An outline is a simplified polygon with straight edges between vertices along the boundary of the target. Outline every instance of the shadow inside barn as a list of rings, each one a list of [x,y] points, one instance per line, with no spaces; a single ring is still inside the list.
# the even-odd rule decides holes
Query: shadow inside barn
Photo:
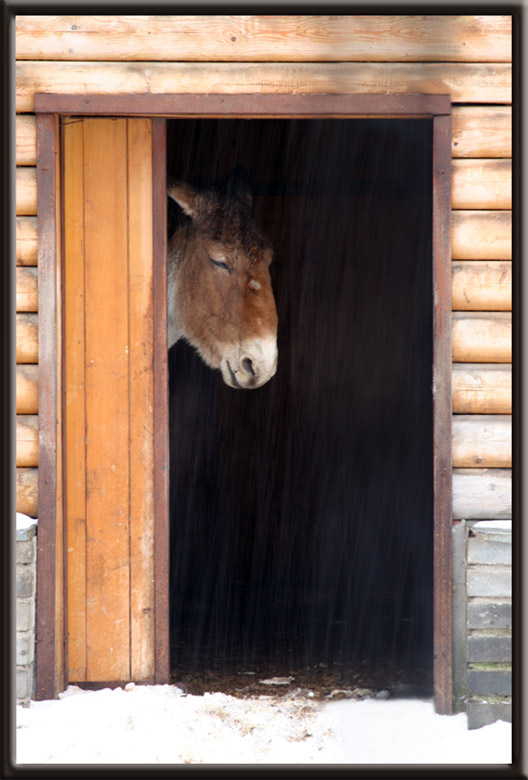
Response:
[[[171,636],[174,679],[185,683],[191,692],[223,690],[246,696],[308,687],[324,697],[334,690],[432,694],[433,631],[432,261],[432,120],[199,120],[168,121],[168,173],[196,184],[222,184],[233,165],[244,164],[252,183],[254,213],[273,243],[275,258],[271,271],[279,318],[279,364],[276,376],[258,391],[234,391],[223,384],[219,374],[208,369],[188,345],[180,341],[170,352],[171,495]],[[265,686],[259,680],[294,676],[293,682]],[[170,204],[170,226],[181,217],[176,206]]]

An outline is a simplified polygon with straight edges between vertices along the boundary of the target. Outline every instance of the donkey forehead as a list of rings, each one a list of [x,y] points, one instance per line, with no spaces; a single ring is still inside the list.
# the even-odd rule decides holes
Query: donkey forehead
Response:
[[[221,220],[207,226],[207,230],[201,232],[201,237],[208,251],[217,255],[244,256],[251,262],[256,263],[260,261],[267,262],[271,261],[272,245],[268,238],[264,235],[256,222],[250,217],[246,221],[234,222]]]
[[[232,214],[221,212],[208,217],[204,227],[209,236],[215,240],[223,243],[228,242],[240,243],[245,241],[256,242],[264,242],[265,238],[258,224],[250,213],[244,214]]]

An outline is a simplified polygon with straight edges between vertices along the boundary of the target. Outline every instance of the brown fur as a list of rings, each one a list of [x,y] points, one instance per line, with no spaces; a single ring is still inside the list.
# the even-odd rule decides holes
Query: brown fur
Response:
[[[247,191],[239,189],[226,196],[209,190],[201,191],[183,182],[177,182],[169,187],[169,194],[190,218],[176,230],[169,242],[168,259],[169,346],[183,336],[195,348],[209,367],[221,370],[224,381],[232,387],[256,388],[268,381],[276,371],[277,356],[276,341],[278,320],[268,267],[272,259],[272,246],[251,214],[251,197]]]

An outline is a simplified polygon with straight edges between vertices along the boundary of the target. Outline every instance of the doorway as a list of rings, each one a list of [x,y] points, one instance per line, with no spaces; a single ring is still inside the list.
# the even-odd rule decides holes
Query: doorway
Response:
[[[283,142],[260,136],[260,150],[247,138],[244,164],[267,155],[270,171],[253,169],[255,212],[274,241],[276,262],[271,268],[281,319],[279,371],[288,373],[288,381],[278,379],[256,393],[245,395],[233,415],[218,377],[209,372],[206,409],[220,411],[215,419],[217,441],[235,438],[230,444],[235,463],[255,433],[278,445],[276,463],[259,451],[255,460],[241,465],[254,480],[258,490],[242,485],[235,507],[227,505],[234,494],[233,472],[220,487],[204,483],[204,489],[195,491],[198,504],[214,501],[228,509],[224,524],[204,532],[235,531],[216,548],[214,565],[206,570],[224,576],[216,579],[220,602],[214,592],[208,616],[199,618],[220,629],[208,634],[215,642],[235,648],[245,659],[257,652],[263,625],[278,639],[269,651],[278,656],[280,648],[302,636],[293,651],[303,663],[325,656],[334,662],[367,654],[368,645],[389,648],[387,657],[427,647],[428,623],[411,635],[402,628],[413,602],[405,594],[414,590],[412,582],[397,580],[405,608],[398,614],[391,599],[390,574],[383,572],[378,601],[393,615],[382,631],[374,616],[374,588],[367,582],[375,567],[383,568],[380,544],[368,523],[347,524],[349,517],[374,517],[373,507],[397,511],[374,487],[362,491],[362,480],[376,457],[386,469],[392,455],[378,444],[395,421],[387,409],[400,397],[372,380],[363,386],[354,381],[361,349],[372,365],[373,376],[380,376],[381,362],[372,348],[400,293],[406,271],[400,277],[385,257],[379,277],[368,277],[367,265],[356,262],[326,267],[312,251],[350,252],[349,236],[354,238],[354,256],[363,260],[378,245],[388,223],[383,219],[365,220],[361,228],[341,206],[346,198],[361,212],[359,197],[368,197],[373,183],[356,168],[356,177],[328,179],[315,165],[313,172],[296,170],[294,162],[285,176],[280,161]],[[153,427],[142,426],[146,435],[153,438],[153,514],[147,554],[154,562],[154,631],[147,641],[157,683],[169,680],[168,359],[165,347],[166,130],[173,150],[176,126],[184,142],[186,129],[209,121],[269,122],[278,129],[311,122],[404,120],[430,125],[431,147],[427,158],[431,183],[431,243],[424,264],[432,265],[432,386],[433,553],[426,561],[433,567],[433,684],[437,712],[448,713],[452,707],[451,574],[450,101],[448,95],[35,95],[35,112],[37,116],[38,247],[39,257],[39,375],[44,390],[39,411],[39,542],[37,572],[37,697],[55,697],[68,684],[67,643],[73,640],[67,611],[77,609],[69,591],[65,560],[68,549],[67,500],[76,500],[75,480],[70,479],[72,445],[67,445],[62,414],[69,402],[69,389],[64,384],[65,346],[70,335],[65,319],[61,246],[64,239],[64,215],[57,206],[69,198],[61,191],[65,173],[60,127],[64,117],[143,117],[152,124],[150,195],[146,192],[143,211],[152,215],[154,341],[151,345],[154,370]],[[144,565],[145,555],[139,546],[139,558],[117,543],[109,528],[113,546],[101,545],[101,570]],[[193,373],[205,370],[181,343],[170,357],[182,394]],[[234,606],[240,582],[255,596],[231,622],[236,642],[226,641],[226,625],[217,620],[224,608],[223,596]],[[398,186],[390,184],[391,154],[373,157],[375,166],[383,161],[381,176],[397,200],[386,215],[397,234],[402,227],[396,219]],[[327,327],[343,334],[343,327],[352,322],[359,340],[332,344],[334,360],[328,361],[321,344],[329,344]],[[350,413],[352,401],[360,410],[378,403],[386,425],[362,426],[359,414]],[[203,467],[204,450],[195,450],[192,426],[181,438],[187,437],[190,449],[186,450],[188,468]],[[322,544],[343,531],[343,549],[338,568],[332,555],[325,559]],[[396,554],[387,560],[398,561],[398,544],[405,537],[386,524],[385,550]],[[339,425],[339,401],[345,399],[345,416],[354,431],[354,449]],[[227,555],[225,540],[232,539],[238,553],[234,574],[222,563]],[[173,629],[194,599],[191,587],[172,616]],[[82,685],[122,684],[123,680],[110,679],[103,668],[97,678],[87,678]],[[372,297],[375,329],[369,332],[366,308],[357,296]],[[179,531],[193,520],[181,493]],[[228,156],[214,152],[218,161],[213,183],[224,175],[222,166],[232,165]],[[324,474],[327,501],[314,493],[317,470]],[[172,485],[185,488],[188,475],[181,461]],[[356,227],[335,235],[328,228],[333,223],[351,221]],[[264,529],[253,521],[261,517],[267,504],[274,523]],[[108,498],[107,513],[115,518],[116,530],[122,521],[118,506]],[[134,327],[151,315],[141,307],[129,322]],[[128,446],[120,455],[121,464],[141,454]],[[115,229],[112,210],[100,210],[108,229]],[[311,160],[323,159],[335,148],[323,144]],[[264,406],[272,400],[281,414],[270,418]],[[353,145],[348,145],[341,162],[353,163]],[[409,493],[398,518],[414,508]],[[197,547],[192,554],[202,569],[207,562]],[[251,424],[239,433],[232,423],[243,418]],[[123,198],[124,222],[136,225]],[[186,172],[202,179],[212,175],[199,168]],[[212,475],[225,468],[225,459],[213,464]],[[384,392],[388,406],[367,391]],[[278,150],[279,162],[270,160],[268,147]],[[406,384],[387,349],[397,379]],[[244,613],[253,627],[249,633],[242,627]],[[363,633],[341,628],[352,621]],[[257,421],[268,419],[268,428],[258,431]],[[277,644],[282,634],[291,632],[287,644]],[[148,611],[129,613],[132,623]],[[289,586],[294,575],[300,599]],[[412,525],[407,527],[407,538],[416,539]],[[189,642],[191,656],[202,645]],[[315,447],[327,441],[319,459]],[[398,134],[392,136],[393,150],[398,149]],[[362,582],[351,564],[367,576]],[[143,643],[146,636],[141,628],[136,638]],[[395,442],[404,445],[402,428]],[[172,631],[173,646],[182,639]],[[405,468],[401,467],[401,486],[405,484]],[[324,537],[326,527],[333,530],[333,537]],[[296,264],[287,255],[305,258]],[[360,589],[373,599],[360,599]],[[305,475],[297,468],[299,460],[306,469]],[[205,527],[196,513],[196,527]],[[367,544],[357,547],[366,534]]]
[[[188,345],[179,342],[170,352],[171,526],[170,606],[172,666],[175,678],[194,684],[232,685],[237,673],[253,671],[257,676],[294,677],[290,685],[324,679],[334,686],[378,687],[427,695],[433,691],[433,488],[432,119],[215,119],[169,120],[167,130],[167,175],[200,186],[221,186],[232,168],[243,164],[251,182],[254,214],[273,243],[275,259],[271,271],[279,318],[279,366],[276,376],[258,391],[240,392],[224,386],[219,375],[208,370]],[[182,215],[170,205],[169,230]]]

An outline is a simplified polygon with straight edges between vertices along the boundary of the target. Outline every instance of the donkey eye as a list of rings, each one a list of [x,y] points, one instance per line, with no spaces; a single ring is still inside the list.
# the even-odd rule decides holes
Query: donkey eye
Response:
[[[231,274],[231,270],[228,265],[224,262],[216,260],[210,257],[209,258],[211,263],[216,266],[228,271]]]

